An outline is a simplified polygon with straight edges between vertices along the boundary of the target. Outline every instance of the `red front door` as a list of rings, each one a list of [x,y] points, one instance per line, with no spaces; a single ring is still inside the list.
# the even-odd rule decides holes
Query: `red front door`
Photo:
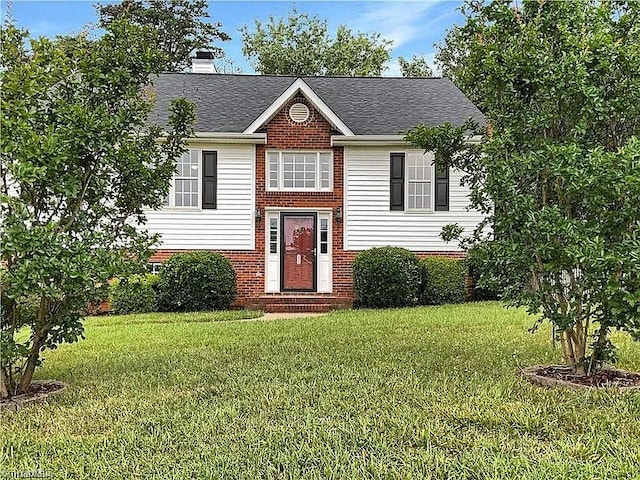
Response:
[[[282,243],[281,254],[281,278],[283,291],[316,291],[316,247],[315,243],[316,235],[316,214],[305,214],[281,213],[281,239]]]

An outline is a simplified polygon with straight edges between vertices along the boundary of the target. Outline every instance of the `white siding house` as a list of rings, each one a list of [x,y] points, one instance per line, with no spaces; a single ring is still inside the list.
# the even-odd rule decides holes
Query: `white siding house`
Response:
[[[344,184],[344,250],[362,250],[377,246],[392,245],[406,248],[415,251],[455,251],[460,249],[456,242],[445,242],[439,236],[444,225],[456,223],[465,228],[468,234],[484,219],[480,212],[467,210],[469,203],[469,189],[460,185],[461,172],[452,170],[449,175],[449,211],[435,211],[433,204],[414,210],[408,208],[402,211],[390,210],[390,153],[403,152],[408,159],[414,156],[422,156],[422,151],[391,147],[358,147],[350,146],[345,148]],[[408,206],[409,189],[405,188],[406,205]],[[434,188],[433,169],[429,187]],[[426,163],[432,162],[432,157],[427,153]],[[433,192],[425,198],[434,198]]]
[[[165,249],[249,250],[255,249],[255,225],[254,214],[255,176],[254,172],[255,158],[255,145],[209,144],[200,144],[190,148],[191,153],[198,162],[193,169],[193,183],[196,187],[193,206],[185,206],[186,202],[176,201],[176,196],[181,196],[174,182],[169,195],[169,204],[160,210],[147,212],[148,221],[146,228],[153,233],[159,233],[162,237],[158,248]],[[202,208],[202,153],[207,151],[217,152],[217,205],[215,209]]]

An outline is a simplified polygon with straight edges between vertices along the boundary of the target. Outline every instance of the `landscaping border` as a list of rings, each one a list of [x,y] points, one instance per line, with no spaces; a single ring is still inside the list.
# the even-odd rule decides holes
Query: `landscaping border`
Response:
[[[31,387],[43,386],[45,385],[53,387],[53,388],[46,391],[38,391],[14,396],[9,399],[0,401],[0,410],[16,411],[30,404],[43,402],[49,398],[49,396],[63,392],[68,387],[65,383],[55,380],[35,380],[31,383]]]
[[[591,389],[592,390],[607,388],[614,388],[621,391],[640,391],[640,385],[627,386],[611,384],[612,385],[600,385],[598,386],[581,384],[576,382],[539,375],[539,371],[544,368],[552,367],[556,366],[561,367],[560,365],[534,365],[521,369],[522,375],[530,382],[536,385],[547,387],[562,387],[577,390]],[[610,367],[602,369],[612,372],[634,373]]]

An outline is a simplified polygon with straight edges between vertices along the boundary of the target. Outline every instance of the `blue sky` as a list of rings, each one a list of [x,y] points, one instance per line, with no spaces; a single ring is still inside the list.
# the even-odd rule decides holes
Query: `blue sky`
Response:
[[[233,39],[220,45],[237,66],[247,73],[254,72],[241,53],[242,46],[238,29],[247,24],[252,27],[254,19],[267,20],[269,15],[284,16],[295,5],[298,10],[328,20],[330,30],[334,31],[341,23],[356,31],[369,33],[378,32],[385,38],[393,41],[392,60],[385,75],[399,75],[397,56],[409,57],[414,54],[425,56],[432,60],[435,49],[433,45],[443,39],[447,29],[462,22],[462,17],[458,9],[460,1],[433,1],[394,2],[374,1],[363,2],[357,1],[262,1],[225,1],[219,2],[209,1],[211,19],[222,23],[223,29]],[[49,36],[79,32],[86,25],[96,21],[94,1],[12,1],[1,0],[3,19],[8,5],[15,22],[21,27],[29,29],[33,36]]]

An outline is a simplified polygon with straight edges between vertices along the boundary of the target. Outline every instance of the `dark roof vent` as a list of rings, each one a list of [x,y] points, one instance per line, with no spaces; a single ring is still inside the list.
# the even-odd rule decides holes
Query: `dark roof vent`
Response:
[[[213,60],[214,57],[212,52],[208,51],[197,51],[196,54],[196,58],[199,59],[208,59]]]

